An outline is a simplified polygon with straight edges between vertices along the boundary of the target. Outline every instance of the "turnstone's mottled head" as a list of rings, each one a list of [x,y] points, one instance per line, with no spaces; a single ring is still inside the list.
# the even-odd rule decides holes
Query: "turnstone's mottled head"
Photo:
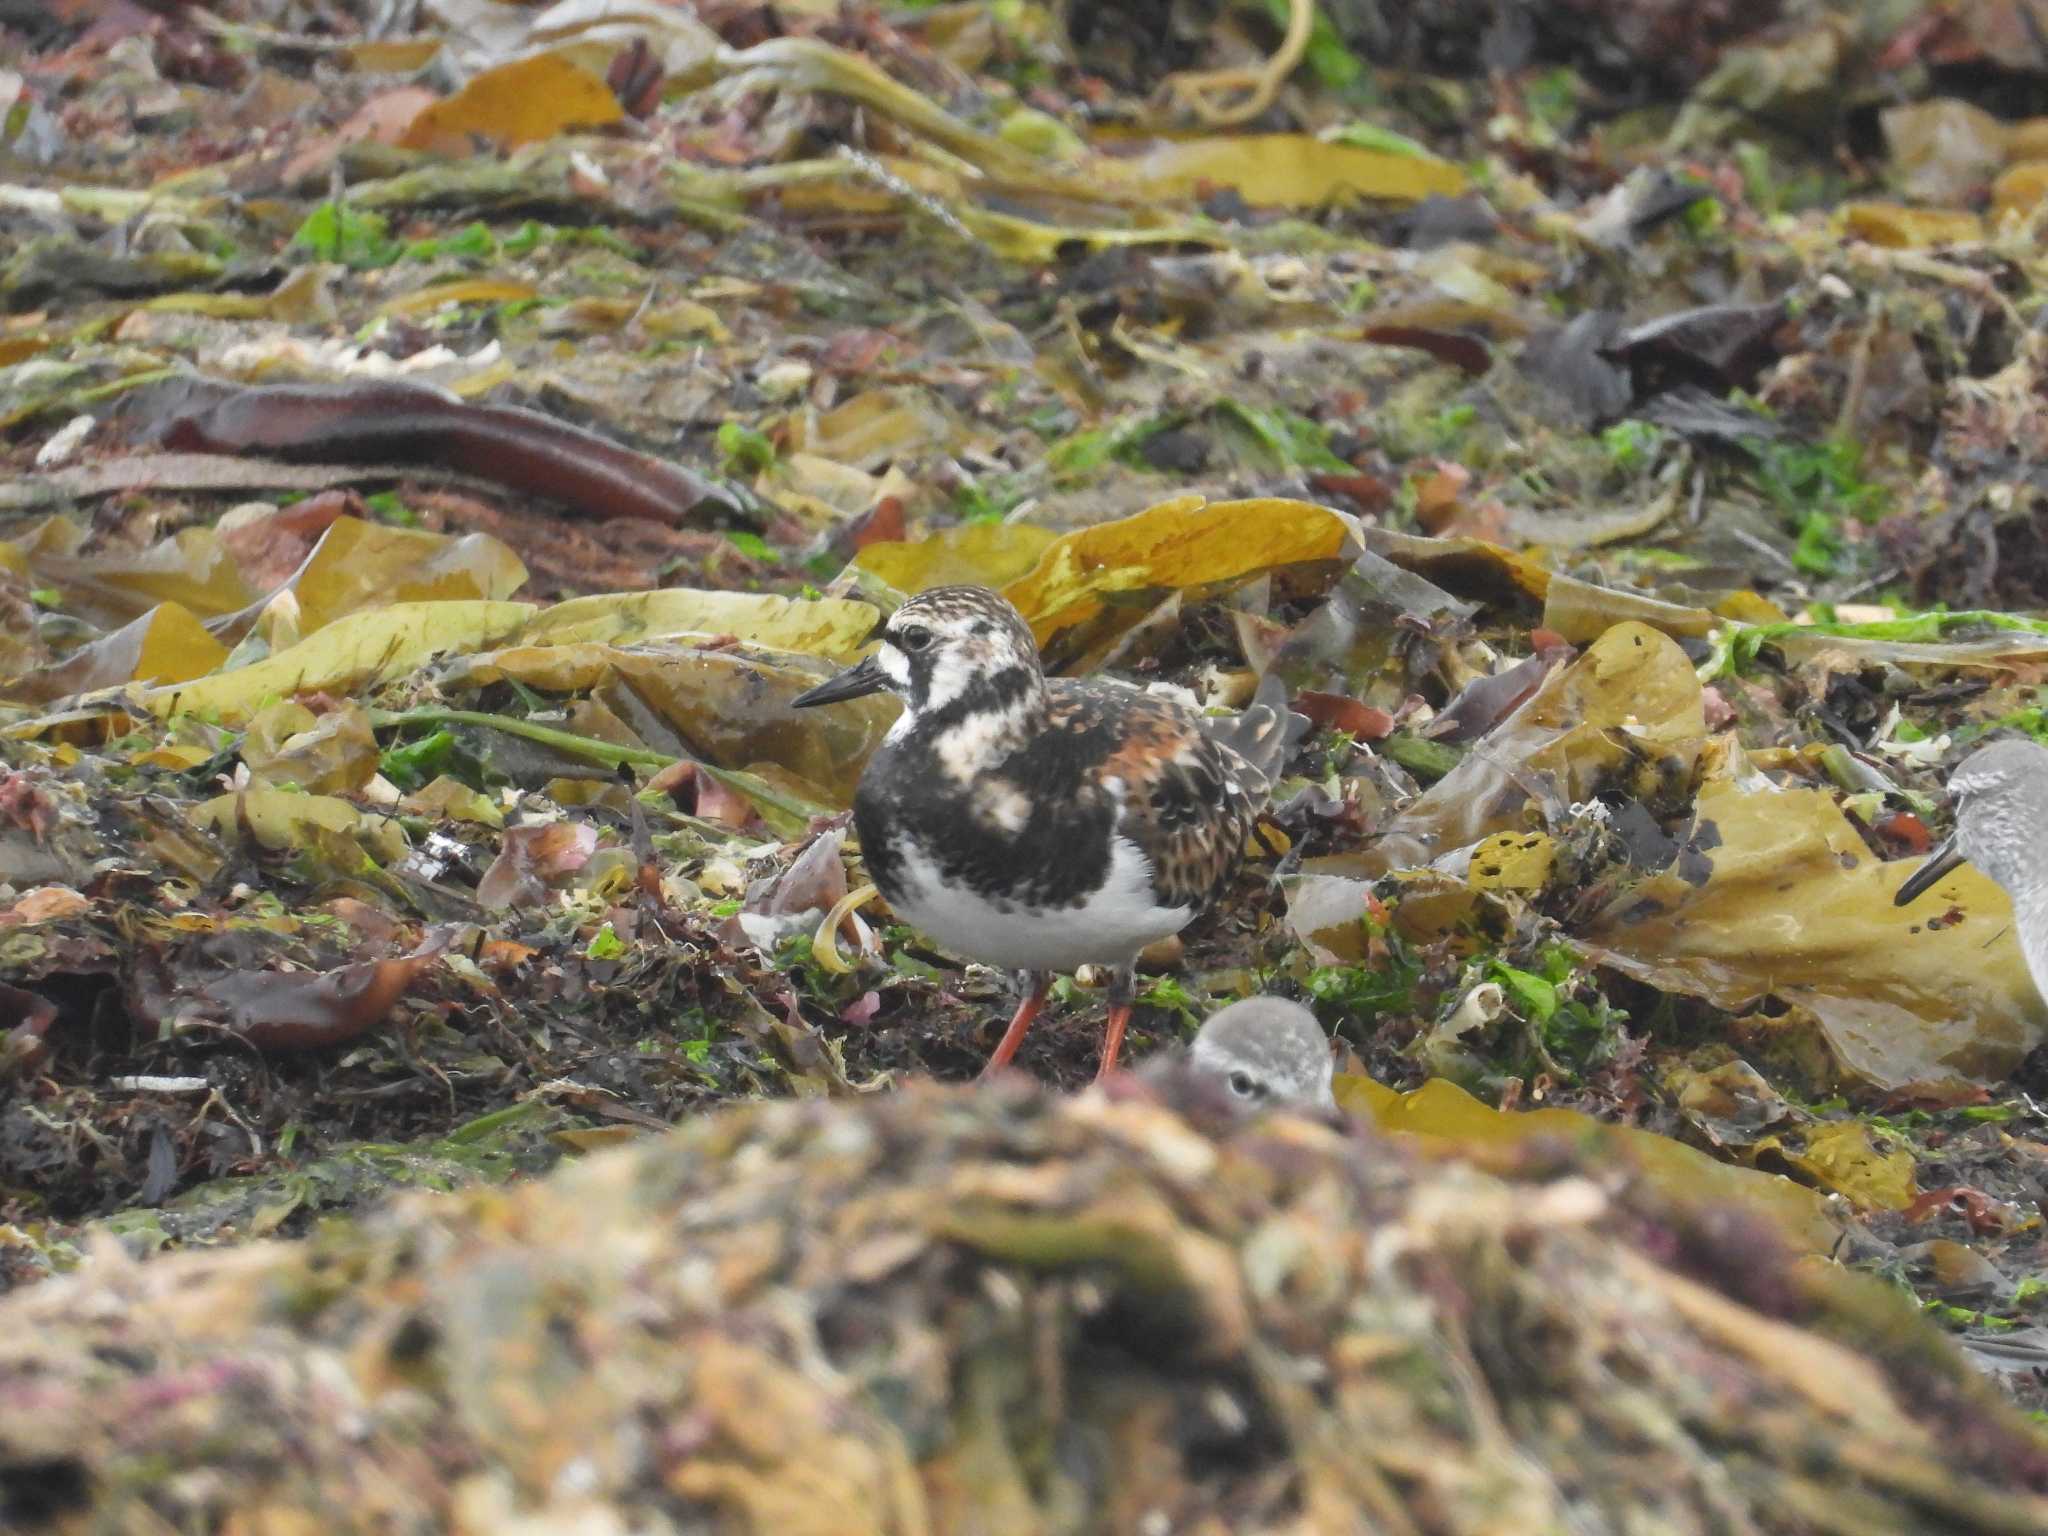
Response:
[[[1203,1024],[1189,1052],[1191,1067],[1227,1088],[1236,1106],[1245,1114],[1273,1106],[1334,1112],[1333,1069],[1328,1039],[1312,1015],[1302,1006],[1284,999],[1262,996],[1243,999],[1215,1013]]]
[[[878,626],[873,637],[881,642],[869,658],[791,701],[797,707],[836,702],[888,689],[900,694],[912,716],[1007,708],[1023,697],[1042,691],[1043,674],[1034,637],[1014,607],[994,591],[978,585],[935,587],[912,598]]]

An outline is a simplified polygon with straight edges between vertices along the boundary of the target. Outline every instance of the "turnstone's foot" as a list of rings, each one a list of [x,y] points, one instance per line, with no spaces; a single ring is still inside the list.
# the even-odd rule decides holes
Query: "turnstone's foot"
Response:
[[[989,1061],[991,1070],[1011,1061],[1042,1001],[1047,974],[1096,963],[1116,968],[1101,1071],[1114,1071],[1131,1007],[1130,969],[1146,946],[1180,931],[1225,888],[1290,750],[1309,722],[1288,710],[1283,682],[1270,674],[1244,713],[1216,719],[1121,685],[1046,677],[1031,631],[1013,606],[985,587],[934,587],[910,599],[877,629],[880,646],[867,659],[791,701],[804,708],[890,689],[906,707],[865,767],[855,801],[855,823],[869,874],[896,913],[957,955],[1031,973],[1036,984]]]

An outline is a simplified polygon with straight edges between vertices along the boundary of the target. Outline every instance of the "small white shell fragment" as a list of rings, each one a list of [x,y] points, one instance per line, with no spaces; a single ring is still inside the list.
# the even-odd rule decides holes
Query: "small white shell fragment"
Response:
[[[79,415],[68,422],[48,439],[36,453],[34,462],[37,469],[48,469],[62,464],[72,458],[97,423],[92,415]]]

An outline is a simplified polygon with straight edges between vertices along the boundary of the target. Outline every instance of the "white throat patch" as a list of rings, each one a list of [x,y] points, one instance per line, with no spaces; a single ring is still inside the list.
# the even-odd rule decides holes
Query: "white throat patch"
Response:
[[[981,658],[966,653],[959,647],[947,647],[937,653],[929,677],[923,706],[928,710],[937,711],[961,696],[983,675],[983,668],[976,664]]]

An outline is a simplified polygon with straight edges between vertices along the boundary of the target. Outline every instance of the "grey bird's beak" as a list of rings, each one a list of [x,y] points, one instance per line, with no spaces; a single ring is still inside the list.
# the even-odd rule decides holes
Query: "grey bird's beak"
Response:
[[[873,655],[852,667],[798,695],[789,702],[792,708],[803,708],[845,701],[869,695],[887,689],[891,685]]]
[[[1925,860],[1900,886],[1895,896],[1895,905],[1904,906],[1912,902],[1964,861],[1964,856],[1957,850],[1957,838],[1953,835],[1932,850]]]

